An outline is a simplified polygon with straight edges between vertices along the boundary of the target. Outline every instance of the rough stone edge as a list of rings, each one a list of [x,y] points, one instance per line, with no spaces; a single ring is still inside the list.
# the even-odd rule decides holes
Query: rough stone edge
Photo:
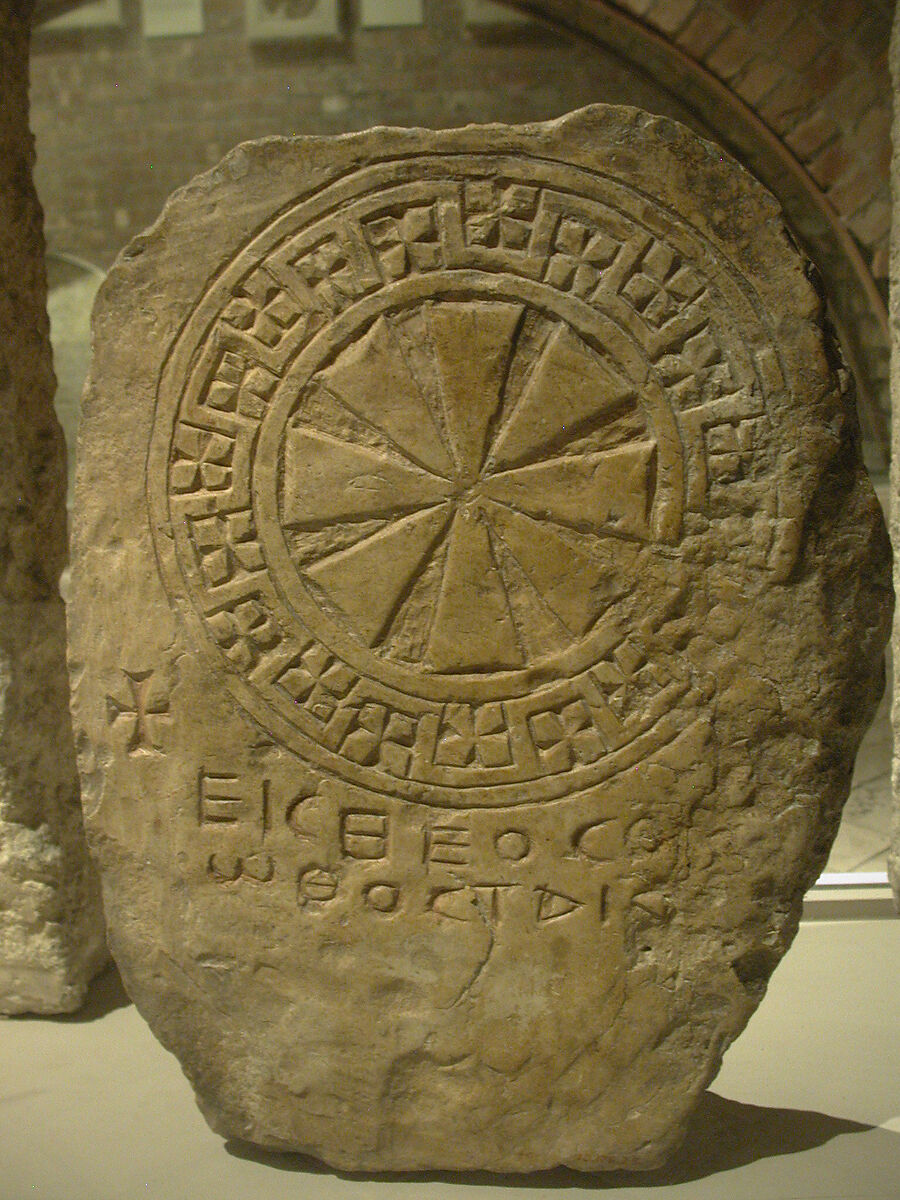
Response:
[[[894,19],[889,53],[893,92],[891,183],[893,207],[890,246],[890,296],[891,361],[890,375],[893,421],[890,484],[890,506],[889,525],[892,544],[895,548],[894,577],[895,592],[900,591],[900,557],[895,550],[900,543],[900,6]],[[893,801],[891,844],[888,857],[888,870],[893,890],[895,907],[900,915],[900,754],[897,742],[897,732],[900,725],[900,609],[897,610],[892,638],[894,688],[892,710],[894,741],[892,779]]]
[[[440,131],[419,127],[380,126],[341,135],[269,136],[237,144],[216,166],[199,174],[169,195],[157,220],[123,247],[99,290],[92,319],[99,326],[120,292],[153,283],[144,277],[141,260],[147,248],[176,264],[179,254],[168,252],[167,242],[182,231],[186,219],[197,220],[192,211],[201,197],[231,243],[257,232],[257,226],[241,226],[242,213],[221,210],[218,193],[240,179],[253,191],[246,207],[269,206],[265,221],[289,202],[304,199],[351,170],[409,153],[423,153],[419,144],[425,134],[432,142],[431,153],[529,152],[529,141],[539,145],[545,159],[548,155],[544,138],[553,137],[564,143],[555,160],[600,170],[604,163],[586,150],[573,159],[571,137],[580,134],[603,133],[604,125],[625,115],[648,141],[656,140],[658,154],[668,155],[667,172],[685,174],[702,166],[711,203],[697,206],[706,226],[696,226],[714,241],[719,241],[721,226],[729,243],[736,243],[735,224],[740,221],[741,266],[766,293],[766,239],[798,249],[778,201],[764,185],[719,146],[703,138],[672,118],[651,114],[631,106],[595,104],[545,122],[475,124]],[[792,298],[796,316],[806,318],[822,309],[820,288],[799,268]],[[273,187],[269,158],[283,159],[286,149],[305,174]],[[631,154],[623,145],[623,152],[634,172],[651,186],[659,171],[657,156]],[[769,294],[787,311],[782,278]],[[191,273],[189,297],[178,297],[179,306],[197,297],[196,273]],[[728,205],[720,203],[723,192],[732,193],[737,179],[742,180],[741,195],[731,195]],[[742,198],[752,202],[753,212],[738,213],[736,205]],[[686,137],[699,154],[691,161],[684,153]],[[211,275],[219,266],[215,253],[208,255]],[[366,152],[373,139],[380,145],[377,157]],[[765,226],[759,223],[759,206],[769,210]],[[272,194],[282,195],[282,203],[271,202]],[[669,148],[672,142],[680,143],[676,154]],[[191,245],[195,256],[204,248]]]
[[[616,152],[652,195],[663,163],[667,178],[692,196],[699,219],[694,226],[717,246],[728,245],[731,259],[752,282],[763,303],[783,316],[772,336],[788,344],[813,330],[831,362],[844,363],[826,316],[826,305],[819,274],[796,243],[779,202],[761,182],[721,148],[672,119],[629,106],[595,104],[548,121],[514,125],[495,123],[444,130],[383,126],[341,135],[271,136],[238,144],[215,166],[170,194],[157,220],[124,247],[97,293],[92,316],[93,361],[84,392],[81,430],[90,427],[97,380],[106,377],[106,356],[117,357],[116,339],[102,332],[109,318],[119,328],[124,310],[136,329],[143,326],[152,345],[163,302],[167,319],[179,333],[197,298],[223,265],[212,244],[191,236],[192,228],[214,218],[222,234],[215,244],[246,245],[278,211],[309,197],[353,170],[410,153],[422,153],[421,138],[429,137],[429,153],[538,152],[544,158],[600,171]],[[816,398],[819,419],[826,428],[855,408],[847,393],[851,385],[845,369],[842,389],[835,387],[833,370],[822,370],[817,378],[806,377],[807,394]],[[607,124],[627,125],[641,132],[641,153],[631,151],[621,136],[601,154]],[[790,470],[801,492],[800,479],[816,478],[830,453],[823,447],[815,462],[804,462],[795,454]],[[797,263],[789,289],[783,269],[774,279],[769,271],[770,251],[781,256],[787,246]],[[241,180],[248,200],[241,208],[220,202],[236,180]],[[204,276],[198,287],[199,267],[184,276],[182,246],[189,244],[192,264],[202,258]],[[77,514],[69,537],[74,553],[80,548]],[[162,276],[168,281],[164,303],[155,285]],[[373,141],[379,146],[377,156],[368,149]],[[585,142],[572,152],[579,134]],[[769,214],[761,224],[760,208]]]
[[[0,658],[3,664],[3,707],[0,725],[0,751],[3,794],[0,798],[0,881],[4,895],[0,977],[0,1015],[65,1013],[77,1010],[84,1002],[89,983],[108,961],[98,879],[85,847],[64,667],[65,614],[57,579],[65,543],[64,484],[23,519],[35,521],[35,561],[46,565],[46,579],[37,571],[32,587],[13,582],[0,599]],[[0,85],[10,139],[1,146],[7,157],[0,184],[11,189],[11,224],[7,229],[11,273],[4,281],[3,309],[19,310],[14,297],[24,288],[28,302],[20,313],[23,323],[7,348],[19,347],[4,387],[10,404],[36,417],[37,429],[22,431],[27,453],[29,431],[35,439],[45,434],[60,458],[63,475],[62,436],[52,406],[53,389],[41,210],[32,179],[33,139],[28,126],[28,62],[32,0],[10,0],[0,6],[3,74]],[[39,457],[32,466],[40,471],[48,464]],[[28,483],[41,495],[36,477]]]

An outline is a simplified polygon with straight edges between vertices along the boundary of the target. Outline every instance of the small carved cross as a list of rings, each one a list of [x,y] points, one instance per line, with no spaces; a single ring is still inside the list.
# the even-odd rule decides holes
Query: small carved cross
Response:
[[[107,695],[107,717],[109,725],[119,725],[125,731],[128,754],[145,753],[160,753],[162,748],[160,724],[169,720],[170,711],[167,699],[159,697],[152,701],[150,696],[152,671],[134,672],[124,671],[131,695],[130,700],[123,703]]]

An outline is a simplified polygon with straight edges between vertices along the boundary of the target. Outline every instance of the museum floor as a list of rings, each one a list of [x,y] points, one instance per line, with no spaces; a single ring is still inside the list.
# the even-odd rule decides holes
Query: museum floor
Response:
[[[889,842],[891,795],[891,763],[892,733],[890,721],[890,692],[888,688],[873,722],[864,739],[856,762],[850,796],[844,809],[840,830],[826,868],[826,873],[883,873],[886,868],[886,858]]]
[[[269,1155],[244,1145],[225,1143],[205,1126],[175,1059],[156,1043],[110,971],[99,983],[87,1009],[75,1017],[52,1020],[21,1018],[0,1021],[0,1200],[208,1200],[385,1200],[407,1196],[412,1200],[492,1200],[567,1195],[698,1200],[897,1200],[900,1187],[900,1044],[897,1034],[896,980],[900,977],[900,925],[887,915],[879,919],[805,920],[792,951],[778,968],[762,1006],[732,1049],[697,1115],[686,1146],[666,1170],[645,1175],[584,1176],[567,1170],[522,1177],[426,1175],[365,1178],[344,1176],[297,1156]]]
[[[872,724],[863,741],[856,761],[850,796],[844,810],[839,834],[826,867],[826,873],[848,873],[883,874],[886,870],[886,858],[889,847],[891,814],[891,761],[893,738],[890,713],[892,697],[890,684],[893,674],[889,649],[887,665],[888,686]],[[888,499],[888,482],[885,476],[873,477],[875,489],[883,508],[887,513]]]

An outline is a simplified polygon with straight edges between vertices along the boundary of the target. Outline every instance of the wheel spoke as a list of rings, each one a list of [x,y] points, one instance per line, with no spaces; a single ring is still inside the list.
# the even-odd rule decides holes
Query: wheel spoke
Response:
[[[427,563],[415,579],[384,636],[381,647],[391,658],[422,664],[433,624],[449,546],[449,537],[446,531],[429,555]]]
[[[486,505],[482,512],[489,532],[492,554],[502,577],[519,641],[524,650],[527,661],[534,661],[548,654],[560,652],[571,643],[572,634],[541,596],[508,546],[498,534]]]
[[[377,448],[344,441],[302,425],[296,425],[289,430],[286,438],[282,495],[282,521],[287,526],[319,527],[327,522],[364,519],[401,514],[437,503],[446,498],[449,488],[446,482],[390,457]]]
[[[497,468],[512,467],[544,457],[563,446],[600,419],[612,414],[634,399],[634,388],[606,362],[593,352],[565,326],[560,326],[549,340],[509,418],[499,432],[489,454],[489,462]]]
[[[386,634],[414,584],[426,567],[452,516],[450,506],[443,504],[438,507],[408,516],[394,522],[353,546],[324,558],[308,569],[307,574],[347,616],[369,645],[377,644]]]
[[[652,500],[655,443],[647,441],[596,453],[569,456],[514,469],[488,478],[483,485],[483,495],[537,518],[548,517],[573,528],[645,540],[650,538],[649,513]]]
[[[310,564],[330,555],[349,548],[382,529],[390,518],[367,519],[334,524],[314,529],[304,529],[295,527],[285,530],[293,561],[299,569],[304,569]]]
[[[524,666],[524,656],[518,641],[503,582],[492,557],[487,528],[470,510],[460,509],[456,513],[450,535],[450,543],[437,608],[428,646],[426,661],[437,671],[454,673],[508,669]]]
[[[431,339],[439,370],[448,429],[460,476],[473,482],[482,467],[491,424],[500,410],[507,373],[514,349],[515,335],[523,313],[523,306],[497,302],[476,304],[461,302],[433,308],[430,318]]]
[[[452,473],[453,467],[430,411],[405,361],[396,338],[384,317],[378,319],[364,337],[344,351],[332,366],[320,373],[319,379],[348,409],[387,436],[397,449],[417,465],[444,477]]]
[[[516,561],[524,578],[546,607],[572,636],[582,636],[594,623],[609,603],[628,588],[622,577],[622,547],[611,553],[606,542],[606,552],[589,553],[550,525],[494,503],[485,505],[490,527]]]
[[[297,567],[325,610],[381,655],[447,675],[515,670],[559,653],[591,631],[608,607],[625,595],[651,532],[657,473],[657,443],[650,437],[634,383],[624,377],[615,363],[581,339],[568,324],[527,304],[458,298],[382,315],[312,380],[285,435],[280,498],[282,523]]]

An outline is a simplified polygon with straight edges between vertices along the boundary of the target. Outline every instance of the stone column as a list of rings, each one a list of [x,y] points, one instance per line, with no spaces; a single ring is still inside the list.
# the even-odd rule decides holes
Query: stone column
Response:
[[[87,856],[82,827],[65,677],[65,613],[57,585],[66,555],[64,440],[52,406],[55,383],[51,364],[41,212],[32,181],[33,142],[28,123],[28,57],[32,0],[0,0],[0,1014],[72,1011],[83,1002],[88,982],[107,959],[98,885]]]
[[[900,543],[900,7],[895,16],[890,49],[890,62],[893,84],[894,117],[893,126],[894,151],[891,172],[893,200],[893,219],[891,235],[890,312],[892,351],[891,360],[892,430],[890,533],[895,552],[894,582],[896,591],[900,585],[900,569],[897,562],[896,548]],[[897,732],[900,728],[900,618],[896,617],[893,641],[894,700],[893,717],[895,743],[893,777],[894,806],[891,849],[888,860],[888,869],[894,891],[895,905],[900,913],[900,756],[897,751]]]

